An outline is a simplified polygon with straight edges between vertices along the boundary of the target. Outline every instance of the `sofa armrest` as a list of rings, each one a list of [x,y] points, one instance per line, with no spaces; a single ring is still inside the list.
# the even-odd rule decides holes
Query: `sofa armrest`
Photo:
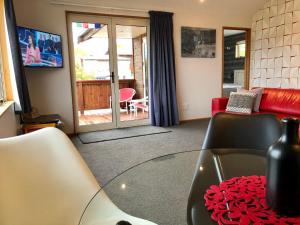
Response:
[[[225,111],[229,98],[227,97],[223,97],[221,98],[213,98],[212,101],[212,109],[211,107],[212,112],[212,116],[214,116],[217,112],[224,111]]]

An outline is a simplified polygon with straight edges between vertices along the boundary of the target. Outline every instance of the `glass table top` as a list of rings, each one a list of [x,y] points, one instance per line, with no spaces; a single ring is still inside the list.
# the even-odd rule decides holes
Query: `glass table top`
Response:
[[[217,224],[210,219],[210,214],[206,209],[204,205],[204,194],[211,185],[219,183],[218,177],[213,159],[213,153],[209,150],[205,150],[199,151],[193,151],[173,154],[153,159],[138,165],[124,172],[105,185],[101,191],[106,193],[113,203],[125,212],[131,215],[148,220],[160,225],[204,225]],[[236,176],[246,175],[264,175],[265,160],[262,156],[236,153],[234,154],[225,154],[219,156],[224,170],[224,175],[226,179]]]

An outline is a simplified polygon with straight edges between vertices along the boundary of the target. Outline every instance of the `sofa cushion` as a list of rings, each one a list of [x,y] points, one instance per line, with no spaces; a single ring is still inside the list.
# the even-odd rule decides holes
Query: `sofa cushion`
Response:
[[[264,90],[264,94],[263,94],[260,106],[260,111],[272,112],[276,112],[282,114],[299,115],[300,117],[300,90],[296,89],[289,89],[269,88],[265,88]]]
[[[244,88],[239,88],[237,92],[245,93],[250,92],[251,92],[256,94],[256,96],[253,107],[253,111],[255,112],[259,112],[259,109],[262,96],[264,88],[254,88],[250,90],[248,90]]]
[[[241,93],[231,92],[228,104],[227,103],[226,111],[229,112],[236,112],[240,113],[251,114],[255,98],[256,98],[256,94],[254,93],[249,92],[245,93]]]

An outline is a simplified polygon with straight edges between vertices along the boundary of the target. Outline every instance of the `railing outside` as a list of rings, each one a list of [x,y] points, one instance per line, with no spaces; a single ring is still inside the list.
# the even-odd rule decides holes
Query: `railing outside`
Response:
[[[83,114],[85,110],[106,109],[110,108],[111,85],[110,80],[79,80],[81,81],[76,81],[77,91],[78,110]],[[119,88],[134,88],[135,83],[135,79],[129,79],[125,80],[119,80]]]

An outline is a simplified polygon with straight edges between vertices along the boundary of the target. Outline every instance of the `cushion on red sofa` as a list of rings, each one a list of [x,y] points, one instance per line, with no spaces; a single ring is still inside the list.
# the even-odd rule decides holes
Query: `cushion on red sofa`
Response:
[[[296,89],[287,89],[269,88],[265,88],[264,90],[264,94],[263,94],[260,106],[260,111],[266,112],[270,112],[282,114],[299,115],[300,117],[300,90]]]

